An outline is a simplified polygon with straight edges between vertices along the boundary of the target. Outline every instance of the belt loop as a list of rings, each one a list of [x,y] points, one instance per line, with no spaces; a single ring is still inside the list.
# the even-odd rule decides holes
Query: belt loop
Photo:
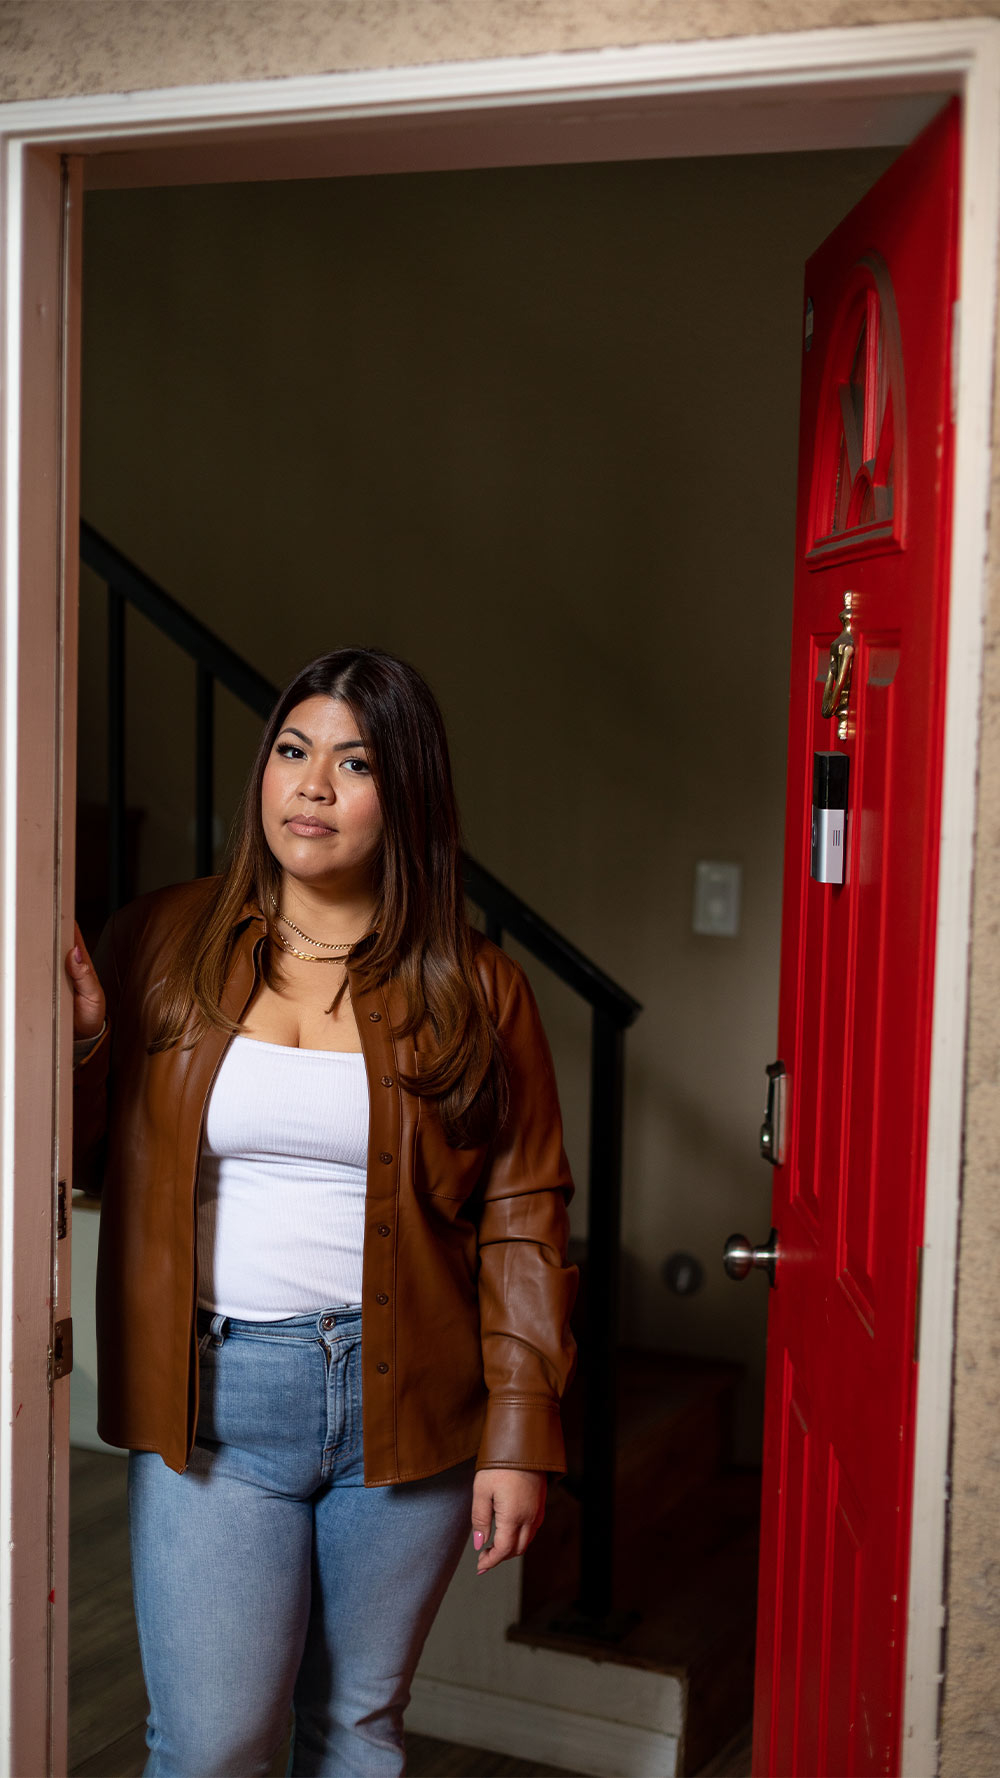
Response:
[[[228,1318],[221,1314],[214,1314],[211,1319],[210,1326],[202,1335],[198,1343],[199,1354],[203,1354],[210,1345],[217,1349],[223,1345],[228,1325]]]

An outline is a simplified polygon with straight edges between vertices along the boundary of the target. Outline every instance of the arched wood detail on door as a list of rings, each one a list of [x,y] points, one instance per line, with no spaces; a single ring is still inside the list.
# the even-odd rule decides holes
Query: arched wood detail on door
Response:
[[[815,567],[901,547],[904,535],[906,484],[906,398],[899,321],[891,278],[882,257],[871,251],[858,261],[832,331],[819,409],[806,560]]]

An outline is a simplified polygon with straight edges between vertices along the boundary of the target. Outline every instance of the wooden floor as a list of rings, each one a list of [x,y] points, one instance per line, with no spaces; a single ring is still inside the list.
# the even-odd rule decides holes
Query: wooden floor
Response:
[[[73,1449],[71,1473],[69,1778],[139,1778],[144,1766],[146,1703],[132,1609],[125,1504],[125,1460],[118,1455]],[[410,1734],[406,1735],[408,1778],[579,1778],[562,1769]],[[705,1770],[713,1778],[742,1778],[750,1773],[748,1733],[737,1738]],[[276,1763],[275,1774],[284,1771],[283,1763]]]

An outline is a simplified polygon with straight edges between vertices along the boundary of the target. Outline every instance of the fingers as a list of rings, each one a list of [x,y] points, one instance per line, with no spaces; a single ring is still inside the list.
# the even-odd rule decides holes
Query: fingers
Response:
[[[74,998],[73,1011],[74,1038],[91,1038],[99,1033],[105,1021],[105,997],[78,925],[74,923],[74,945],[66,957],[66,969],[72,985]]]
[[[528,1547],[538,1526],[528,1520],[501,1522],[498,1518],[492,1545],[481,1549],[477,1565],[477,1573],[482,1575],[509,1558],[522,1555]]]
[[[502,1531],[497,1527],[492,1545],[488,1548],[481,1551],[477,1565],[477,1574],[482,1575],[516,1553],[517,1538],[516,1533],[512,1536],[508,1530]]]
[[[473,1546],[478,1552],[477,1573],[482,1574],[511,1557],[522,1555],[529,1545],[544,1517],[547,1478],[544,1472],[511,1470],[489,1471],[477,1472],[474,1485],[472,1510]],[[493,1541],[489,1543],[491,1525],[494,1529]]]

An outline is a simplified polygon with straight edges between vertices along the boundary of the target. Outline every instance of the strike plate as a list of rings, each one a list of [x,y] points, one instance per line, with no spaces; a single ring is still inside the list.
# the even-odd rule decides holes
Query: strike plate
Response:
[[[68,1317],[55,1323],[53,1331],[52,1366],[52,1379],[58,1379],[69,1374],[73,1367],[73,1334],[72,1319]]]

